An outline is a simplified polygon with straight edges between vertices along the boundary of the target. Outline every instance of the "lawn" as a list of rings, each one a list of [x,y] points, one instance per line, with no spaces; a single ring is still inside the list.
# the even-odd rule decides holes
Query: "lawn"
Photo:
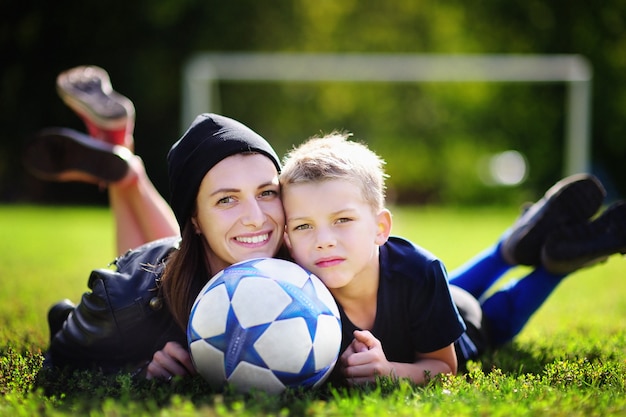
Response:
[[[512,344],[486,356],[463,375],[435,380],[427,387],[416,387],[404,382],[381,381],[377,386],[359,389],[288,392],[278,397],[210,393],[200,379],[176,380],[171,384],[133,380],[127,375],[107,376],[90,372],[54,375],[41,371],[41,351],[46,349],[48,334],[45,314],[51,304],[64,297],[77,301],[85,290],[90,268],[103,267],[115,257],[113,223],[108,210],[95,207],[59,207],[3,206],[0,210],[0,283],[0,415],[105,415],[109,416],[136,415],[357,415],[361,416],[398,415],[624,415],[626,411],[626,259],[614,255],[607,263],[573,274],[564,281]],[[510,208],[455,209],[394,207],[394,232],[410,238],[438,255],[451,270],[492,243],[517,215],[517,210]],[[524,275],[527,270],[520,267],[506,278]]]

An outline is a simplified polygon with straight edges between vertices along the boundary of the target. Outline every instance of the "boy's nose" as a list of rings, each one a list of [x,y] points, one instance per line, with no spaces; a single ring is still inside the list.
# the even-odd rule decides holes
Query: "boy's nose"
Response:
[[[334,247],[336,244],[336,240],[333,234],[329,230],[325,229],[318,229],[317,237],[317,241],[316,245],[318,249],[322,249],[330,247]]]

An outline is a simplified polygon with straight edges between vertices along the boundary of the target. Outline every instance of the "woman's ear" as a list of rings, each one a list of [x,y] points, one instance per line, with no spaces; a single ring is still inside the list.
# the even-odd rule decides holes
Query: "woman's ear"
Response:
[[[192,226],[193,224],[195,234],[200,235],[202,234],[202,232],[198,224],[197,219],[195,216],[192,216],[190,220],[191,220]]]
[[[391,212],[387,209],[383,209],[378,213],[377,218],[377,222],[378,228],[376,236],[375,243],[380,246],[384,244],[388,239],[391,232],[392,223],[392,219]]]

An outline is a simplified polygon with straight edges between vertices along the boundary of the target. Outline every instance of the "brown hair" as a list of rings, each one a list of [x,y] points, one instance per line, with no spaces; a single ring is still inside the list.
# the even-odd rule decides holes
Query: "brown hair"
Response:
[[[197,296],[203,287],[213,274],[206,259],[203,237],[196,233],[189,217],[187,223],[182,229],[182,236],[178,250],[172,252],[168,260],[162,279],[162,290],[166,303],[176,322],[182,329],[186,329],[190,311]]]

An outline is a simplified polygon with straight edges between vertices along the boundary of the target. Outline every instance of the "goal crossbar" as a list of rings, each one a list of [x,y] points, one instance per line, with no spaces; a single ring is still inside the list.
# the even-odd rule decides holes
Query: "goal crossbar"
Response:
[[[449,55],[427,54],[359,54],[353,53],[335,54],[277,53],[199,53],[186,62],[183,69],[181,128],[186,129],[196,115],[205,112],[219,112],[219,99],[214,85],[220,81],[316,82],[321,81],[350,82],[384,82],[407,83],[434,82],[491,82],[562,83],[566,84],[564,163],[563,173],[567,175],[579,172],[588,172],[590,168],[590,144],[592,67],[587,60],[579,55]]]

